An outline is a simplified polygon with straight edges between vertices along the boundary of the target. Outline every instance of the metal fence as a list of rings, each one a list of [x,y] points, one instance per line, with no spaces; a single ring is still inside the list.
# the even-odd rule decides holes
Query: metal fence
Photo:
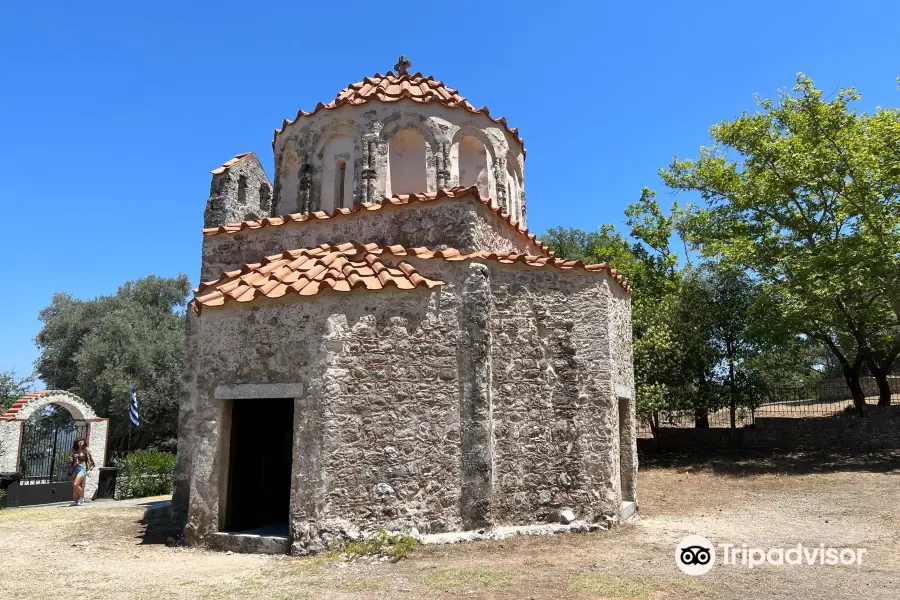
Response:
[[[739,399],[735,417],[735,427],[752,426],[759,417],[786,418],[818,418],[829,417],[856,410],[848,385],[842,380],[826,380],[809,385],[757,388],[750,394]],[[659,428],[693,428],[697,426],[697,415],[683,411],[658,413]],[[731,410],[728,405],[704,412],[710,428],[731,427]],[[861,384],[867,405],[874,406],[879,402],[879,390],[873,378],[863,378]],[[891,389],[891,404],[900,404],[900,377],[890,377],[889,381]],[[650,437],[652,433],[649,420],[638,420],[638,437]]]
[[[69,459],[72,453],[72,446],[75,440],[86,435],[86,426],[77,426],[73,424],[61,426],[46,426],[39,424],[26,423],[23,428],[22,442],[19,468],[22,475],[21,485],[45,484],[69,480]]]

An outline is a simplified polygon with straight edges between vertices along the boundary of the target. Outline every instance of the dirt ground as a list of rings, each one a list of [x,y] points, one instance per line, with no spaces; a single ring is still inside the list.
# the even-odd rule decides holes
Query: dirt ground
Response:
[[[694,598],[900,599],[900,451],[854,455],[772,454],[737,460],[727,456],[644,456],[639,479],[640,521],[611,531],[419,548],[399,563],[345,563],[336,558],[236,555],[165,546],[165,532],[142,524],[142,509],[136,507],[38,508],[0,510],[0,598],[46,599],[78,597],[96,599],[153,599],[158,598],[225,599],[508,598],[542,600],[619,598]],[[867,548],[862,566],[766,566],[755,568],[717,565],[705,576],[691,577],[679,573],[674,564],[675,545],[689,534],[703,535],[716,543],[746,544],[751,547],[829,546]]]

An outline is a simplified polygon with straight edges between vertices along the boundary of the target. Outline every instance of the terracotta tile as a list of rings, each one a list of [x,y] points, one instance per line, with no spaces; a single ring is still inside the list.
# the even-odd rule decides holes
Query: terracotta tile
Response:
[[[323,244],[315,248],[286,251],[266,258],[259,263],[245,265],[240,269],[224,273],[217,281],[200,283],[190,306],[198,315],[203,307],[220,306],[230,301],[249,302],[259,297],[279,298],[293,293],[302,296],[312,296],[325,289],[344,293],[359,289],[378,290],[388,287],[406,290],[422,287],[430,288],[443,285],[442,281],[428,279],[420,274],[412,263],[402,261],[394,265],[383,263],[381,256],[411,256],[417,259],[454,261],[485,260],[506,264],[519,264],[536,268],[548,266],[563,270],[579,269],[589,272],[603,272],[611,277],[625,290],[630,292],[631,288],[620,274],[607,264],[585,265],[580,261],[569,261],[549,256],[536,256],[513,252],[490,253],[480,252],[465,254],[454,248],[437,251],[420,248],[407,249],[401,246],[384,246],[348,242],[335,246]]]
[[[29,402],[43,395],[53,392],[55,390],[41,390],[43,391],[32,392],[21,397],[11,404],[0,416],[0,420],[13,420],[21,409]]]
[[[252,155],[252,152],[248,152],[239,154],[225,162],[219,167],[209,172],[215,174],[219,174],[223,173],[236,164],[246,158]]]
[[[311,281],[300,290],[300,295],[305,296],[315,295],[319,291],[320,287],[319,282],[315,281]]]
[[[459,94],[458,90],[447,87],[444,83],[425,76],[418,72],[414,74],[402,73],[395,74],[390,71],[383,76],[377,73],[371,77],[365,77],[362,82],[353,83],[336,95],[335,99],[327,104],[318,103],[312,112],[299,111],[293,121],[285,119],[281,129],[276,130],[273,145],[284,128],[301,118],[310,116],[321,110],[334,110],[346,105],[358,106],[371,101],[392,102],[408,99],[421,103],[436,102],[452,108],[460,108],[472,113],[481,113],[496,123],[500,124],[524,146],[524,142],[519,136],[517,129],[511,129],[504,118],[493,118],[486,107],[477,109]]]

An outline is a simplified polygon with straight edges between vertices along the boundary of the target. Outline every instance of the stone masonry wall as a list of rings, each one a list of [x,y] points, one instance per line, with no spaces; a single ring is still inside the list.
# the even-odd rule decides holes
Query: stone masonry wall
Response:
[[[612,377],[619,409],[619,447],[615,454],[620,462],[619,469],[622,474],[620,483],[623,488],[621,492],[623,499],[637,502],[636,475],[638,468],[636,402],[634,387],[631,305],[631,295],[618,286],[607,281],[605,290],[609,300],[608,320],[609,326],[609,336],[613,366]]]
[[[613,508],[597,501],[606,497],[606,484],[614,480],[612,459],[600,439],[613,419],[606,324],[606,306],[598,277],[585,290],[585,282],[545,271],[496,270],[492,274],[496,312],[493,321],[494,344],[493,397],[495,487],[494,492],[494,516],[499,522],[515,524],[552,520],[561,508],[574,508],[578,517],[592,521]],[[580,392],[596,378],[601,379],[597,396],[586,398]],[[590,297],[590,308],[585,310],[585,296]]]
[[[313,247],[322,243],[342,243],[350,241],[437,249],[451,247],[467,252],[476,250],[525,252],[539,255],[543,254],[534,243],[508,226],[503,225],[491,210],[475,199],[466,197],[421,203],[416,202],[398,207],[386,206],[372,212],[365,211],[324,221],[264,227],[232,234],[224,233],[204,237],[201,281],[215,279],[224,271],[236,268],[243,264],[258,262],[263,257],[289,250]]]
[[[740,448],[755,449],[814,449],[821,450],[844,449],[900,449],[900,407],[892,406],[891,410],[873,409],[864,419],[857,416],[840,416],[824,418],[757,418],[754,427],[746,427],[733,430],[726,428],[711,428],[703,430],[683,428],[663,428],[658,439],[642,439],[640,444],[642,451]]]
[[[189,339],[189,348],[195,343],[194,376],[185,389],[189,397],[181,401],[189,407],[180,413],[178,452],[190,456],[189,464],[184,467],[190,470],[186,535],[190,539],[199,539],[219,529],[220,487],[227,475],[219,450],[223,441],[224,403],[214,397],[216,386],[253,383],[303,384],[309,388],[311,375],[318,372],[317,340],[322,339],[325,324],[332,308],[326,303],[314,301],[283,306],[267,302],[259,302],[252,305],[232,305],[205,312],[198,320],[193,340]],[[184,501],[180,472],[176,472],[175,498]]]
[[[410,293],[374,294],[347,304],[330,318],[326,341],[331,356],[326,369],[322,413],[322,471],[327,482],[318,517],[321,533],[339,534],[349,520],[357,527],[372,530],[378,523],[394,529],[414,527],[423,532],[439,532],[459,529],[460,420],[457,402],[456,358],[457,326],[453,301],[438,307],[438,296],[420,290]]]
[[[188,542],[197,542],[218,528],[224,466],[219,455],[223,402],[213,397],[216,385],[243,383],[301,383],[305,392],[295,403],[295,464],[290,518],[295,554],[320,549],[338,538],[379,525],[433,532],[554,520],[561,508],[571,508],[580,519],[604,523],[615,519],[621,500],[618,467],[618,405],[614,395],[612,346],[609,339],[609,280],[605,275],[484,262],[411,259],[422,276],[443,280],[445,286],[431,290],[327,293],[311,298],[260,299],[249,305],[234,304],[204,310],[199,320],[192,412],[181,433],[179,450],[191,453]],[[616,350],[630,356],[630,346]]]
[[[605,292],[608,297],[609,307],[608,313],[609,336],[613,360],[613,382],[619,392],[629,392],[633,399],[634,380],[632,342],[631,295],[616,284],[607,283]]]
[[[17,461],[22,432],[22,421],[13,420],[15,421],[0,421],[0,472],[14,472],[19,471]]]
[[[99,467],[105,466],[107,440],[108,434],[109,422],[109,418],[97,418],[88,420],[89,430],[89,437],[87,441],[97,468],[88,473],[85,482],[84,492],[86,498],[93,499],[97,492],[99,485]]]
[[[197,380],[200,368],[200,319],[188,309],[185,322],[184,372],[182,378],[178,423],[178,436],[175,471],[173,481],[172,516],[175,523],[183,524],[187,522],[189,498],[190,494],[192,461],[196,442],[195,437],[199,432],[195,418],[195,412],[200,399]]]
[[[827,401],[852,400],[852,395],[845,379],[840,378],[817,381],[817,397],[819,401]],[[873,376],[861,376],[859,382],[862,390],[865,396],[870,397],[877,397],[879,394],[879,388],[877,382]],[[892,390],[896,394],[900,394],[900,376],[888,376],[887,379]]]

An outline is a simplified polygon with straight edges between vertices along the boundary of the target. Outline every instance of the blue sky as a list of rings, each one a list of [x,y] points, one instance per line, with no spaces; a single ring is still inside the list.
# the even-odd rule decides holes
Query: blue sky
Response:
[[[776,5],[730,2],[477,2],[164,2],[76,2],[8,3],[0,20],[0,203],[7,220],[0,239],[5,274],[0,301],[0,368],[29,373],[37,353],[32,340],[39,328],[37,313],[57,290],[83,297],[112,293],[122,282],[152,274],[171,276],[184,271],[197,283],[202,217],[212,169],[239,152],[256,151],[272,177],[271,137],[284,118],[333,98],[347,84],[392,67],[402,52],[418,70],[436,77],[520,130],[527,146],[526,183],[530,228],[537,233],[557,224],[593,229],[605,222],[620,223],[624,205],[637,199],[643,185],[657,189],[663,202],[669,201],[656,173],[675,156],[693,156],[708,139],[709,125],[753,108],[753,93],[772,97],[802,70],[827,92],[852,85],[864,94],[860,110],[899,105],[896,78],[900,75],[899,4],[895,2],[783,2]]]

